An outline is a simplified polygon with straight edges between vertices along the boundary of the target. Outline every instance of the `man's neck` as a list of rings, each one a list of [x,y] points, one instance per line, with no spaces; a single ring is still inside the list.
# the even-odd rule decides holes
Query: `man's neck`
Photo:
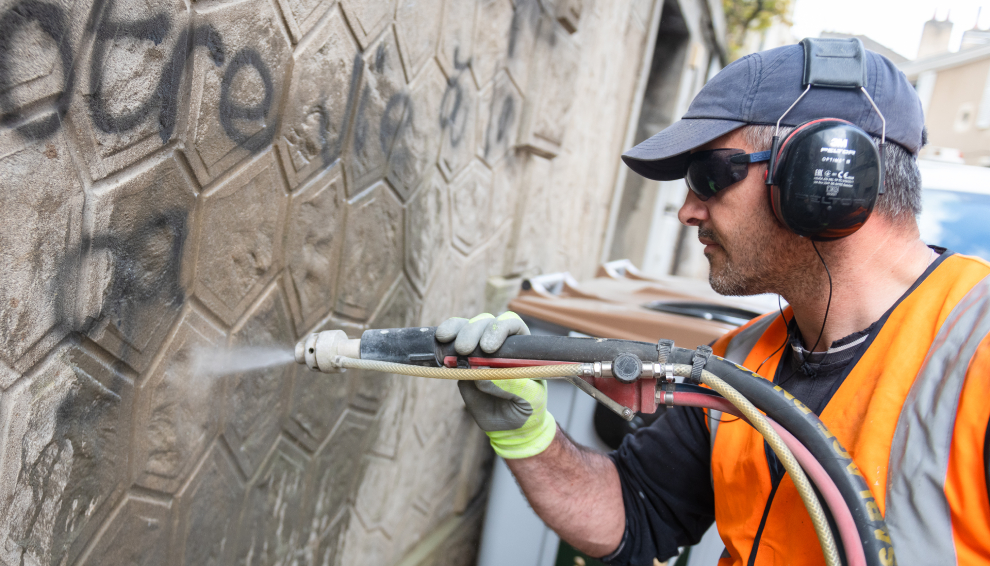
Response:
[[[820,277],[815,278],[819,284],[786,290],[782,295],[792,306],[796,323],[806,348],[822,352],[834,341],[866,328],[881,317],[915,282],[925,271],[936,255],[920,240],[915,223],[893,223],[887,219],[874,217],[861,230],[846,238],[833,242],[822,242],[817,245],[831,274],[832,284],[831,304],[828,308],[827,321],[823,329],[829,290],[828,277],[819,261]]]

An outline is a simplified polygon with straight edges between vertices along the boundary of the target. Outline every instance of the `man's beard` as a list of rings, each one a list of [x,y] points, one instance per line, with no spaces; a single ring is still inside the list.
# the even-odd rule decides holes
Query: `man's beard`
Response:
[[[726,236],[718,233],[710,227],[699,227],[699,238],[705,238],[715,242],[722,248],[706,254],[710,266],[709,281],[713,290],[722,295],[741,296],[765,293],[780,293],[786,285],[792,284],[797,273],[794,263],[805,254],[799,253],[799,241],[780,226],[770,218],[763,217],[750,224],[738,234]],[[816,272],[813,266],[807,266],[806,275],[812,278]]]

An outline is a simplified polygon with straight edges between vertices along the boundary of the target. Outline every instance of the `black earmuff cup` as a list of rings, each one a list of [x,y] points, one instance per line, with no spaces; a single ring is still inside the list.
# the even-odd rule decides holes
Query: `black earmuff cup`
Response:
[[[772,207],[777,218],[794,233],[819,241],[833,240],[847,236],[862,227],[875,206],[880,180],[880,163],[878,150],[871,137],[857,126],[839,119],[821,119],[801,125],[782,142],[771,192]]]

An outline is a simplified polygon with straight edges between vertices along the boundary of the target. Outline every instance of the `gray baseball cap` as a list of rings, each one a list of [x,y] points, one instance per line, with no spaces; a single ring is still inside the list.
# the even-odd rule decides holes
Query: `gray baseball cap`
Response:
[[[711,79],[700,91],[681,120],[625,152],[621,158],[636,173],[653,180],[674,180],[685,176],[690,151],[740,127],[750,124],[773,125],[803,92],[804,49],[799,43],[748,55],[730,64]],[[924,117],[919,97],[903,73],[884,57],[872,51],[866,51],[867,80],[865,87],[886,119],[886,138],[916,155],[923,145]],[[881,136],[882,122],[863,93],[857,89],[812,87],[806,96],[787,115],[780,125],[796,126],[813,119],[829,117],[847,120],[876,136]]]

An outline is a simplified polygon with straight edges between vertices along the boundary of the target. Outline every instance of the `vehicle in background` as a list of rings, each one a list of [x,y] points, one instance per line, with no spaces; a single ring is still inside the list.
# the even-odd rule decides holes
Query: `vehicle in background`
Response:
[[[922,186],[923,210],[917,218],[922,240],[928,244],[943,247],[958,253],[982,257],[990,262],[990,168],[927,160],[918,160],[922,176]]]
[[[713,292],[706,282],[680,277],[653,278],[642,275],[628,259],[602,264],[594,278],[579,283],[568,273],[543,275],[525,280],[519,295],[508,303],[510,308],[524,319],[533,334],[616,338],[653,342],[662,338],[673,339],[678,346],[692,348],[709,343],[758,315],[779,308],[776,297],[723,297]],[[478,566],[514,565],[519,566],[594,566],[601,563],[583,555],[559,539],[530,509],[503,460],[497,458],[478,558]],[[604,452],[617,448],[624,436],[654,421],[666,408],[661,406],[653,415],[638,414],[632,422],[625,421],[566,382],[550,380],[548,384],[548,408],[562,428],[579,444]],[[690,553],[690,561],[684,556],[676,564],[715,564],[724,547],[713,527]]]

